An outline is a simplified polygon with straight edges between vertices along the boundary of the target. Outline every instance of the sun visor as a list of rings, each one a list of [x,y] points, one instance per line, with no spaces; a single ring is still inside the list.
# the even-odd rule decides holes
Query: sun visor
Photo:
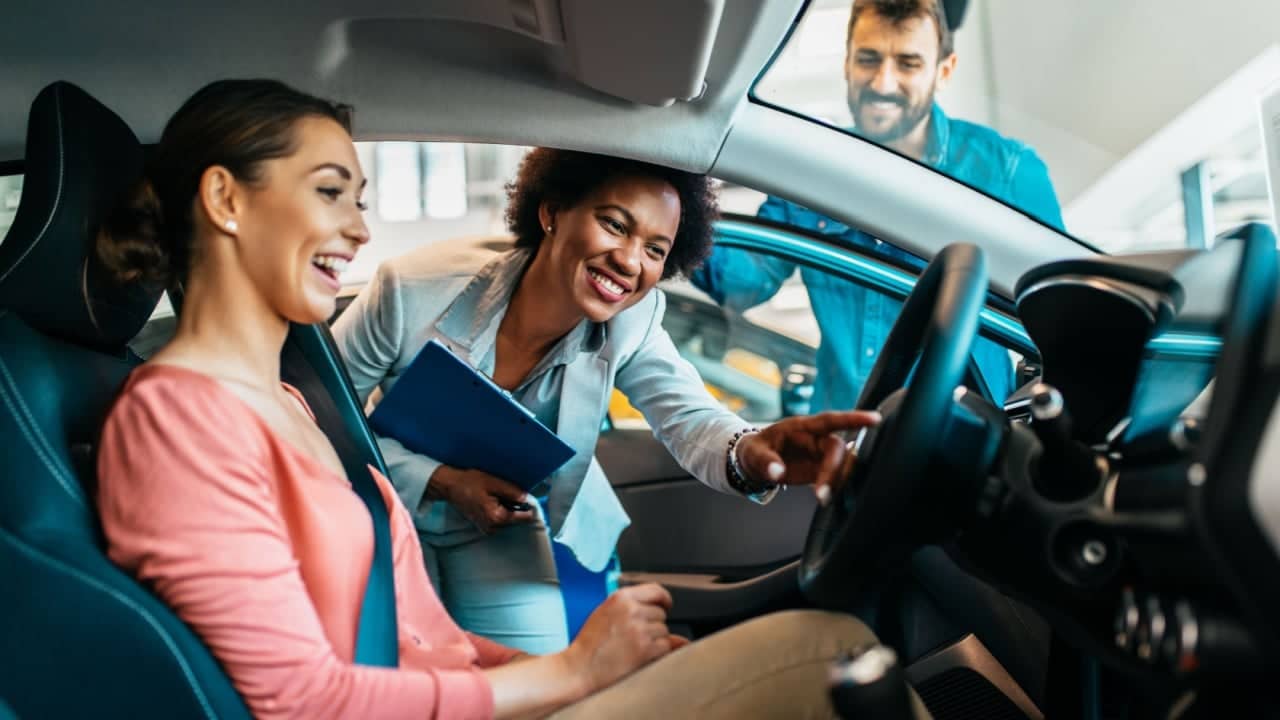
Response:
[[[385,36],[375,42],[380,53],[398,45],[387,23],[460,23],[495,28],[536,40],[547,53],[540,59],[543,66],[555,68],[554,74],[612,96],[639,104],[664,107],[678,100],[694,100],[702,95],[725,0],[447,0],[437,0],[424,5],[422,0],[366,0],[357,11],[329,23],[323,33],[316,65],[321,77],[333,77],[356,54],[369,51],[362,41],[370,31]],[[426,40],[431,54],[459,54],[447,39],[433,37]],[[489,50],[500,53],[511,44],[495,37]],[[485,47],[471,49],[484,53]]]
[[[600,91],[641,104],[666,106],[677,100],[691,100],[701,95],[723,9],[723,0],[646,0],[642,2],[603,2],[599,0],[561,0],[560,5],[566,46],[572,71],[581,83]]]

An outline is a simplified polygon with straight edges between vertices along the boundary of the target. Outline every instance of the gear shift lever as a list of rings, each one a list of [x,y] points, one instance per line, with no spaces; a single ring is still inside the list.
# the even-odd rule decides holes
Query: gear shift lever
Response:
[[[858,718],[875,718],[879,720],[910,720],[914,717],[905,676],[893,650],[883,645],[876,644],[861,649],[833,663],[829,672],[829,686],[834,707],[840,717],[852,720]]]
[[[1040,494],[1051,500],[1066,502],[1082,499],[1094,491],[1101,479],[1101,472],[1094,452],[1073,438],[1071,420],[1060,391],[1046,383],[1037,383],[1031,390],[1032,429],[1041,443],[1042,451],[1036,466],[1035,487]]]

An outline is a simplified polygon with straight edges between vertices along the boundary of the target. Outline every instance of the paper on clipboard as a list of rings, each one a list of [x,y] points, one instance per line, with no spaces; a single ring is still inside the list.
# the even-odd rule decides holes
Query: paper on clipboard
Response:
[[[1267,181],[1273,212],[1273,223],[1280,228],[1280,81],[1265,91],[1260,99],[1260,116],[1267,170]]]

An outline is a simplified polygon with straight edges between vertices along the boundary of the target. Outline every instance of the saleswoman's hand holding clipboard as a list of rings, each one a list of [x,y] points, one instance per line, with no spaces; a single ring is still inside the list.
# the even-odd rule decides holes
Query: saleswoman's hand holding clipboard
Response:
[[[475,470],[462,470],[442,464],[428,481],[428,497],[447,501],[487,535],[501,526],[533,522],[537,519],[532,505],[533,499],[523,490],[511,483],[483,471]]]
[[[528,492],[571,458],[575,451],[535,418],[529,411],[486,376],[472,368],[441,343],[432,339],[423,347],[368,419],[377,434],[399,440],[406,448],[444,463],[427,482],[428,497],[448,501],[486,533],[500,525],[532,521],[536,516]]]

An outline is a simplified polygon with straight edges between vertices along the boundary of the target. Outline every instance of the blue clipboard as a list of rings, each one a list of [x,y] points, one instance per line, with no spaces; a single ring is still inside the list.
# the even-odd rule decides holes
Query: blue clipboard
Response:
[[[439,341],[432,339],[422,349],[368,418],[371,428],[380,435],[396,439],[408,449],[457,468],[481,470],[529,491],[569,460],[576,452],[500,386],[462,360]]]

